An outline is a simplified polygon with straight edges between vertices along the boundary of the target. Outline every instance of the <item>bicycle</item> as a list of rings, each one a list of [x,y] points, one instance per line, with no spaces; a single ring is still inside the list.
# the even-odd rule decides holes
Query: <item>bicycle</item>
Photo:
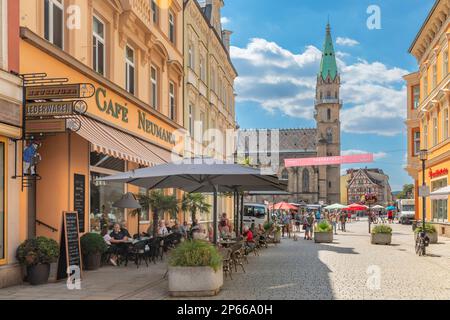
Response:
[[[428,247],[430,242],[429,238],[426,234],[425,232],[421,232],[417,234],[416,241],[415,250],[416,248],[416,254],[418,254],[420,256],[425,256],[426,254],[426,247]]]

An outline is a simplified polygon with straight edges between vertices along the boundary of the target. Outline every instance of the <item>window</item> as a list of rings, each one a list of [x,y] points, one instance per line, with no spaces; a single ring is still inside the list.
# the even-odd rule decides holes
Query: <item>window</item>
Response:
[[[135,60],[134,51],[131,47],[127,46],[126,47],[126,77],[126,89],[129,93],[134,94],[135,92],[135,66],[134,62]]]
[[[169,112],[169,116],[172,120],[176,120],[176,103],[175,90],[175,86],[173,82],[170,82],[169,87],[169,108],[170,108]]]
[[[200,121],[202,128],[201,133],[203,134],[205,129],[207,128],[207,123],[205,121],[205,114],[206,113],[202,112],[200,114]]]
[[[45,0],[44,5],[44,33],[45,39],[62,49],[63,48],[64,20],[64,9],[63,0]]]
[[[448,50],[446,50],[444,51],[443,60],[443,78],[445,78],[448,74]]]
[[[188,130],[191,137],[194,135],[194,127],[193,120],[194,122],[193,111],[193,106],[191,105],[189,105],[189,117]]]
[[[216,91],[216,76],[215,69],[213,68],[211,68],[211,90]]]
[[[154,109],[158,109],[158,72],[156,68],[152,66],[151,69],[151,105]]]
[[[417,110],[420,104],[420,86],[414,86],[413,89],[413,109]]]
[[[333,133],[332,128],[328,128],[327,131],[327,142],[329,143],[333,143]]]
[[[426,74],[423,79],[424,96],[425,97],[429,96],[428,95],[428,77]]]
[[[433,119],[433,146],[437,145],[439,141],[438,138],[438,121],[437,116],[434,116]]]
[[[331,119],[331,109],[327,109],[327,118],[329,122]]]
[[[444,140],[449,138],[449,108],[445,108],[443,112],[443,138]]]
[[[6,250],[5,245],[6,233],[5,214],[6,216],[5,209],[5,170],[5,143],[0,141],[0,261],[6,259]]]
[[[420,131],[415,131],[413,134],[414,147],[413,154],[414,156],[418,156],[420,151],[420,142],[421,144],[420,137]]]
[[[310,179],[309,177],[309,173],[308,169],[305,168],[303,171],[302,178],[302,191],[305,192],[309,192],[309,183]]]
[[[149,224],[150,222],[150,213],[152,209],[153,208],[143,209],[143,208],[139,211],[140,213],[140,224]],[[148,194],[147,189],[143,188],[139,188],[139,196],[148,196]]]
[[[428,149],[428,126],[427,121],[425,118],[423,121],[423,149]]]
[[[442,222],[446,222],[448,219],[448,201],[446,200],[432,200],[432,206],[433,218],[435,221]],[[432,192],[445,187],[447,186],[447,179],[440,179],[440,180],[432,182]]]
[[[194,55],[194,50],[192,46],[193,45],[190,45],[188,51],[188,65],[190,68],[194,70],[195,66]]]
[[[151,0],[152,14],[152,19],[154,24],[159,24],[159,8],[156,2],[156,0]]]
[[[437,66],[438,65],[434,64],[432,70],[433,73],[432,84],[433,89],[436,88],[437,84]]]
[[[282,171],[282,175],[281,180],[288,180],[289,178],[289,173],[287,169],[285,169]]]
[[[96,16],[93,19],[93,69],[100,74],[103,75],[105,74],[105,26]]]
[[[203,57],[204,56],[200,56],[200,77],[203,82],[205,82],[206,78],[206,74],[205,61]]]
[[[173,12],[169,12],[169,39],[174,45],[176,40],[175,37],[175,31],[176,33],[175,24],[175,18]]]

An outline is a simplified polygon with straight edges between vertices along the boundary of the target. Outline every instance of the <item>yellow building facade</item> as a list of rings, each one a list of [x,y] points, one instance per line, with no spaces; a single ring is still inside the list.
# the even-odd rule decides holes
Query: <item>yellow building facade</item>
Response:
[[[226,160],[234,157],[234,139],[227,139],[227,129],[229,134],[234,133],[236,128],[235,115],[235,104],[234,83],[237,73],[231,61],[229,52],[231,31],[221,29],[221,10],[224,5],[223,0],[208,0],[200,3],[196,0],[186,0],[184,6],[184,67],[185,81],[184,101],[185,127],[192,143],[185,149],[185,156],[190,157],[197,157],[206,156],[222,160]],[[219,212],[228,213],[228,218],[232,218],[233,206],[232,199],[228,197],[219,197]],[[201,223],[211,224],[212,220],[212,214],[204,214],[200,216]],[[210,202],[212,203],[212,197],[208,197]]]
[[[47,1],[20,1],[20,14],[21,18],[20,73],[46,73],[49,78],[67,78],[69,83],[93,84],[96,94],[83,100],[88,104],[86,113],[68,121],[70,130],[64,133],[33,137],[42,145],[38,151],[42,159],[37,167],[38,180],[27,191],[27,208],[23,214],[27,221],[36,221],[35,234],[60,239],[62,216],[63,211],[79,211],[81,232],[100,231],[102,216],[111,222],[121,222],[132,234],[147,231],[151,221],[150,212],[142,212],[139,227],[136,217],[126,210],[114,208],[113,204],[126,192],[141,193],[146,192],[136,187],[120,184],[104,184],[96,182],[97,178],[147,166],[171,162],[172,154],[181,155],[185,130],[183,126],[183,1],[113,0],[51,0]],[[174,189],[178,197],[182,194]]]
[[[405,77],[408,84],[408,117],[407,121],[408,135],[408,165],[407,170],[416,182],[416,193],[417,219],[422,219],[422,199],[417,195],[419,186],[423,184],[421,164],[418,157],[420,150],[428,150],[428,159],[426,163],[425,182],[432,192],[449,185],[450,179],[450,131],[449,112],[450,88],[449,61],[450,21],[449,17],[450,0],[440,0],[436,2],[410,48],[410,53],[417,58],[419,68],[418,72]],[[449,211],[449,199],[433,200],[427,197],[426,208],[427,220],[436,224],[439,233],[450,236]]]

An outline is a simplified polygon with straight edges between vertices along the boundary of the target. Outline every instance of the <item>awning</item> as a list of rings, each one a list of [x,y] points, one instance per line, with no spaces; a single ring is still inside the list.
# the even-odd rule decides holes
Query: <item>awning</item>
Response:
[[[92,146],[92,150],[104,154],[117,158],[137,163],[149,167],[170,162],[172,161],[170,152],[139,139],[131,135],[106,125],[100,122],[85,116],[75,116],[76,120],[68,119],[68,127],[85,139],[90,142]]]
[[[448,186],[443,188],[435,191],[430,194],[430,198],[433,200],[447,200],[450,195],[450,186]]]

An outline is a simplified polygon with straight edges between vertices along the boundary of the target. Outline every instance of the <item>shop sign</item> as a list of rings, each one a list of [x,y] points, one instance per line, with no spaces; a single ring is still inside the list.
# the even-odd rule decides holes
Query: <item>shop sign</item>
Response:
[[[37,86],[25,87],[26,95],[26,100],[37,100],[60,99],[68,99],[89,98],[95,95],[95,87],[91,84],[67,84],[65,85],[57,85]]]
[[[60,253],[58,265],[58,273],[57,278],[58,280],[66,278],[72,275],[68,273],[73,271],[75,266],[81,272],[77,275],[81,278],[82,262],[81,253],[80,236],[78,216],[78,212],[63,212],[63,218],[60,247]]]
[[[129,123],[129,110],[126,104],[121,104],[112,100],[112,99],[107,98],[107,93],[106,89],[102,88],[98,88],[96,91],[96,103],[97,107],[100,111],[113,117],[125,123]],[[147,118],[147,113],[141,110],[137,110],[138,121],[137,125],[138,129],[159,139],[163,141],[171,144],[176,146],[176,137],[174,134],[163,128]]]
[[[441,169],[434,171],[431,168],[429,171],[429,175],[430,179],[432,179],[447,175],[448,175],[449,171],[447,168],[443,168],[445,169]]]
[[[26,132],[29,133],[64,133],[66,130],[66,120],[64,119],[50,119],[46,120],[35,120],[27,121],[26,124]]]

